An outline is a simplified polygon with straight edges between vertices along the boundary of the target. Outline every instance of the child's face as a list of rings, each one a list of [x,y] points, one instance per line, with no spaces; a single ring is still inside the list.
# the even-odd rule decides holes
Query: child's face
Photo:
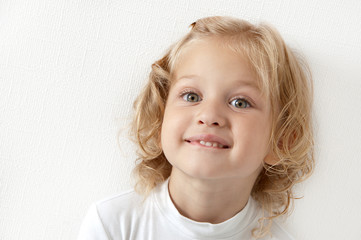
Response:
[[[263,97],[257,87],[256,79],[245,59],[225,48],[220,47],[216,39],[194,42],[186,48],[181,55],[176,68],[174,77],[175,83],[171,87],[165,110],[161,135],[162,148],[167,159],[173,166],[173,170],[179,170],[186,174],[196,178],[211,179],[235,177],[254,179],[259,173],[262,162],[269,151],[268,144],[271,128],[270,106],[268,101]]]

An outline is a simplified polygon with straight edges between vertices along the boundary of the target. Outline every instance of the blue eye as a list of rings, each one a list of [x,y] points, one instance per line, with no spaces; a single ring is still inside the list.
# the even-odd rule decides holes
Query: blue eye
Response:
[[[200,98],[198,94],[191,92],[184,94],[183,97],[184,100],[190,102],[196,102],[200,101]]]
[[[235,99],[231,101],[231,105],[237,108],[247,108],[251,106],[249,102],[243,98],[238,98],[236,99]]]

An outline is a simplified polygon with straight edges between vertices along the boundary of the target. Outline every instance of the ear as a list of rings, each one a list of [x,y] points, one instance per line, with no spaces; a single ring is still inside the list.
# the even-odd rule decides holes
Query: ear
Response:
[[[162,148],[161,139],[159,139],[158,144],[158,146],[161,150]]]
[[[159,134],[157,138],[157,144],[160,149],[162,149],[161,136],[161,129],[160,129],[158,134]]]
[[[277,165],[279,161],[279,160],[274,154],[271,150],[266,156],[264,159],[264,162],[270,165]]]

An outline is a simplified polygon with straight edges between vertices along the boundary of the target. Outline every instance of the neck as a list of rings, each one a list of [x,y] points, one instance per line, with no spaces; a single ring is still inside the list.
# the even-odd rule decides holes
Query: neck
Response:
[[[247,204],[255,179],[249,180],[238,178],[212,179],[201,179],[193,178],[177,170],[173,169],[170,177],[169,186],[169,190],[171,198],[175,206],[182,215],[195,221],[202,222],[207,222],[215,224],[223,222],[231,218],[243,209]]]

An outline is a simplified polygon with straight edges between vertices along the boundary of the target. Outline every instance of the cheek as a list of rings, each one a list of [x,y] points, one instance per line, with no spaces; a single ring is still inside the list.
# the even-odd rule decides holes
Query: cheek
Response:
[[[163,119],[163,122],[161,128],[161,136],[160,141],[161,139],[161,145],[164,152],[164,148],[166,148],[167,147],[166,140],[168,137],[167,133],[169,133],[169,124],[167,124],[168,122],[166,118],[166,114]]]
[[[170,107],[165,109],[165,111],[162,126],[165,129],[173,131],[184,131],[187,126],[189,126],[191,120],[191,115],[187,110],[187,109],[176,107],[178,108],[172,107]]]
[[[179,127],[177,127],[178,123],[178,121],[171,112],[169,112],[165,114],[162,126],[161,133],[161,147],[164,154],[168,162],[173,166],[175,162],[174,162],[177,156],[174,154],[177,153],[182,136]]]
[[[164,115],[161,131],[161,140],[162,148],[166,150],[170,147],[174,145],[174,141],[177,140],[181,139],[182,135],[181,134],[182,128],[183,130],[182,124],[182,120],[179,116],[178,118],[177,112],[172,110],[173,109],[166,108]]]
[[[240,146],[240,151],[251,154],[260,158],[264,157],[268,152],[268,144],[270,136],[270,124],[260,118],[251,118],[243,121],[238,125],[237,129],[238,130],[234,132],[236,137],[238,146]]]

